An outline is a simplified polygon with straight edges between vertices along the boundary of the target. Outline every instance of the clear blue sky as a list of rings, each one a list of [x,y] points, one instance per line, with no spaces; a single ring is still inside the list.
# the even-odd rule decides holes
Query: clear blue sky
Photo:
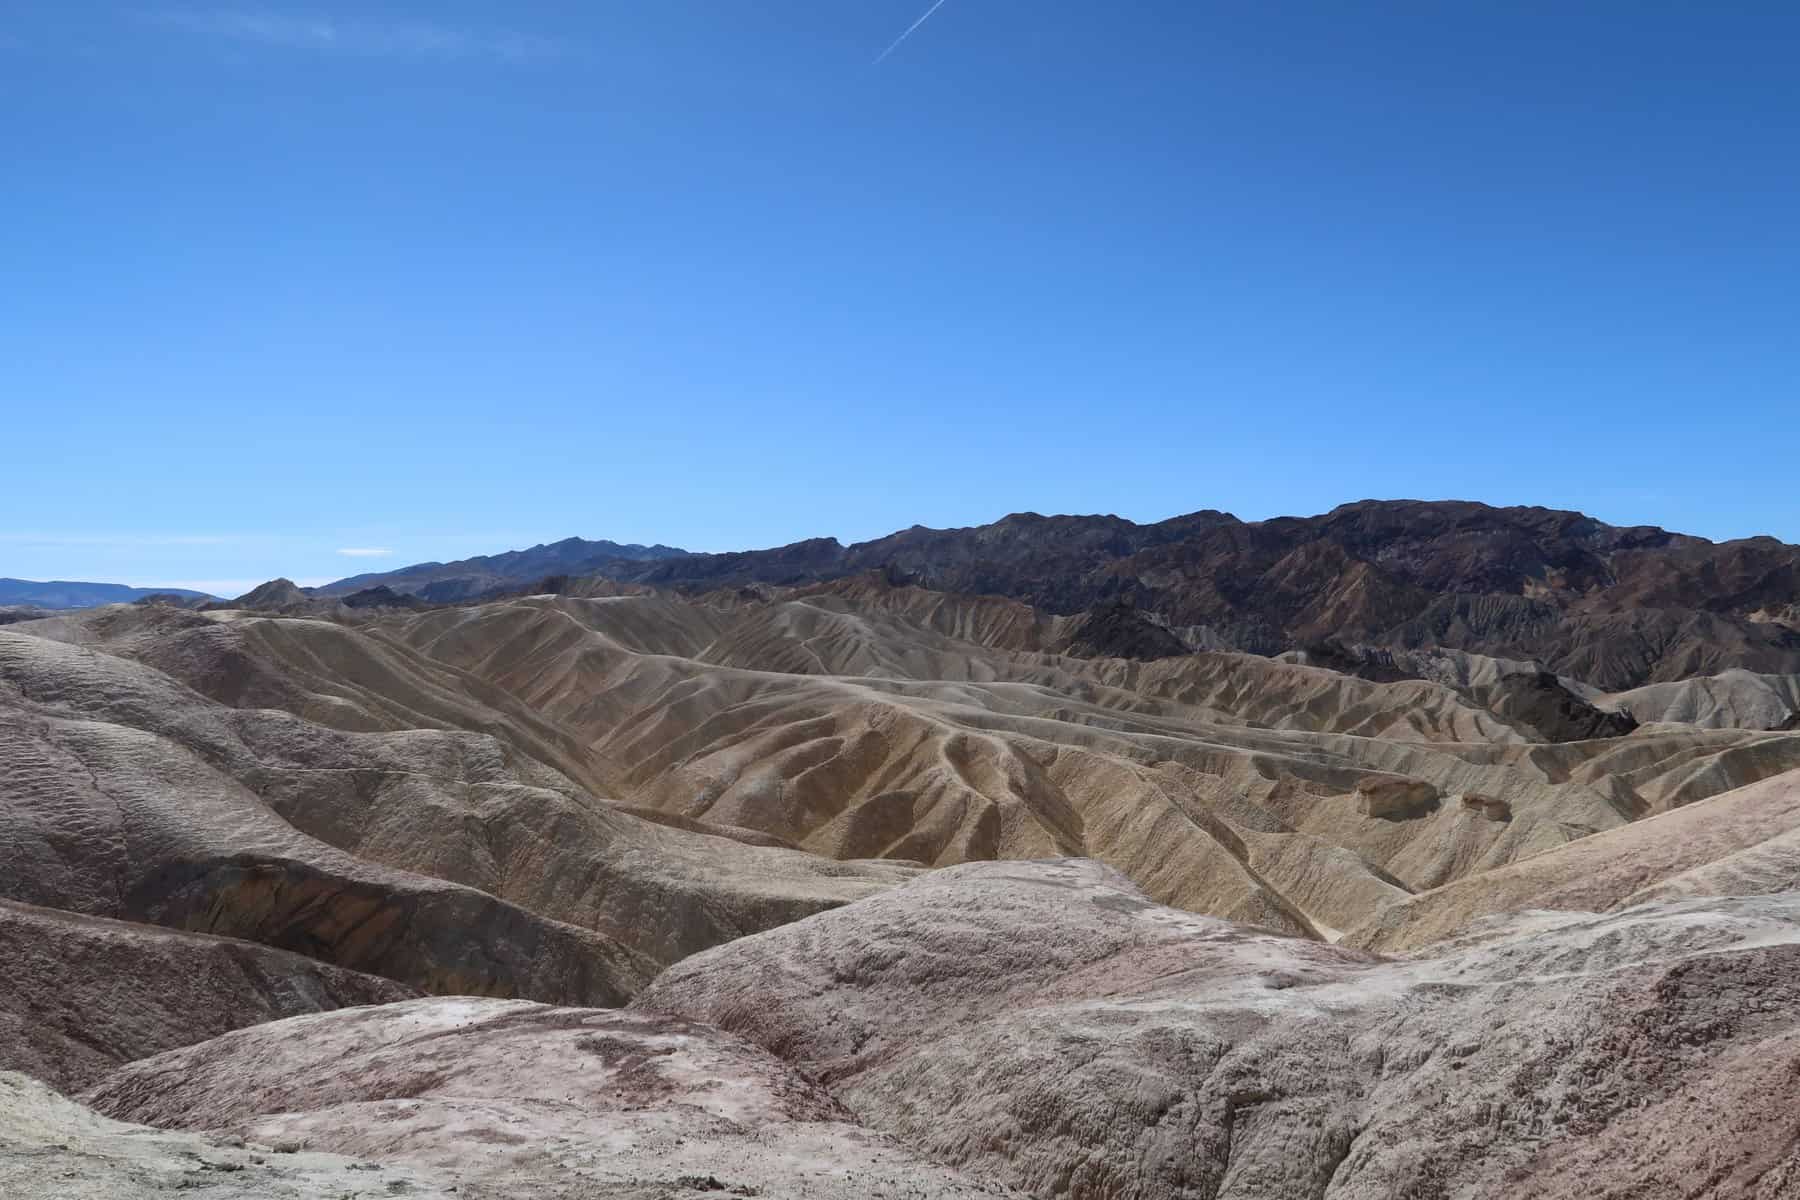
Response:
[[[1375,495],[1537,502],[1726,538],[1765,532],[1800,542],[1800,6],[1788,3],[950,0],[880,65],[870,65],[929,0],[615,0],[207,4],[18,0],[0,6],[0,377],[6,476],[0,574],[236,588],[279,573],[305,581],[579,535],[720,549],[990,520],[1010,511],[1114,512],[1143,521],[1210,506],[1255,519]]]

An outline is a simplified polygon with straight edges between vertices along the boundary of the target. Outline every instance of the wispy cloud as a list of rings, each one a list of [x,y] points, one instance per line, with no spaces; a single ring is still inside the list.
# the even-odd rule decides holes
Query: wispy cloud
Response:
[[[936,0],[929,9],[910,26],[874,60],[873,65],[878,65],[888,57],[917,30],[924,24],[945,4],[948,0]]]
[[[456,28],[416,22],[382,23],[300,15],[267,9],[228,8],[182,9],[161,10],[153,17],[159,24],[193,34],[272,47],[354,56],[440,60],[486,60],[518,63],[562,57],[569,48],[557,39],[513,31]]]
[[[382,558],[392,556],[394,552],[391,548],[381,547],[348,547],[337,549],[336,553],[341,556],[353,558]]]

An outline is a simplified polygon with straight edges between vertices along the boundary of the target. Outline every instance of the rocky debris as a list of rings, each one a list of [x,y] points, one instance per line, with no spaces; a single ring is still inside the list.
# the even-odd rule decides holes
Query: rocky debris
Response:
[[[247,1144],[240,1138],[163,1131],[109,1120],[22,1075],[0,1070],[0,1195],[10,1200],[158,1200],[202,1196],[209,1200],[414,1200],[472,1200],[454,1186],[408,1168],[298,1149]]]
[[[463,1196],[520,1198],[589,1196],[806,1195],[835,1200],[885,1195],[943,1199],[993,1193],[865,1128],[827,1093],[757,1046],[706,1026],[663,1016],[446,997],[346,1011],[259,1026],[121,1068],[83,1098],[102,1113],[170,1128],[203,1130],[272,1145],[296,1145],[400,1165],[456,1184]]]
[[[1424,816],[1437,809],[1441,796],[1439,789],[1427,781],[1398,777],[1368,777],[1357,784],[1356,794],[1357,809],[1365,816],[1393,820],[1403,820]]]
[[[391,981],[336,968],[308,958],[241,941],[190,934],[0,901],[0,1069],[23,1071],[63,1091],[79,1090],[119,1064],[207,1039],[241,1027],[300,1014],[408,999],[418,993]]]
[[[1477,793],[1463,793],[1460,798],[1460,802],[1464,809],[1493,821],[1508,821],[1512,819],[1511,805],[1505,800]]]
[[[1250,1200],[1391,1200],[1395,1197],[1526,1196],[1544,1200],[1633,1195],[1782,1196],[1800,1182],[1791,1113],[1800,1096],[1800,904],[1792,896],[1656,906],[1608,916],[1531,917],[1420,960],[1387,961],[1162,908],[1098,863],[1062,862],[972,864],[936,872],[870,900],[707,952],[670,968],[633,1007],[710,1022],[752,1039],[819,1080],[858,1117],[940,1162],[1038,1195],[1139,1200],[1215,1195]]]

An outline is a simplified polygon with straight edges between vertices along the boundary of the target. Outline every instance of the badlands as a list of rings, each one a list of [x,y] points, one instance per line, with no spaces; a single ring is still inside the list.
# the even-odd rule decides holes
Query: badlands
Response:
[[[0,1197],[885,1197],[1024,1196],[1080,1200],[1800,1197],[1800,557],[1768,539],[1722,545],[1542,511],[1401,503],[1257,525],[1210,513],[1145,527],[1105,518],[1010,518],[993,526],[727,556],[566,544],[304,590],[280,580],[223,605],[172,596],[70,611],[11,612],[0,644]]]

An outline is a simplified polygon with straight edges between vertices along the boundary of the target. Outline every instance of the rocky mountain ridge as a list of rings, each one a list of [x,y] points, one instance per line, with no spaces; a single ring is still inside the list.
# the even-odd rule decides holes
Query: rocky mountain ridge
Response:
[[[310,590],[310,594],[328,597],[345,596],[381,585],[431,601],[465,600],[488,591],[551,575],[626,575],[639,565],[685,555],[685,551],[662,545],[621,544],[606,540],[588,540],[572,537],[554,543],[540,544],[526,549],[447,562],[426,562],[391,571],[362,573]]]
[[[1248,522],[1210,509],[1144,526],[1117,517],[1014,514],[989,525],[959,529],[914,528],[848,547],[828,537],[757,552],[596,558],[563,573],[688,590],[750,585],[805,586],[876,571],[936,591],[1010,598],[1055,616],[1129,609],[1168,631],[1170,651],[1225,648],[1273,655],[1328,637],[1400,649],[1442,647],[1531,661],[1610,691],[1736,668],[1778,673],[1800,672],[1800,548],[1763,537],[1718,543],[1649,526],[1617,527],[1574,512],[1450,501],[1361,501],[1315,517]],[[462,600],[548,575],[534,559],[497,556],[459,579],[434,571],[358,577],[332,585],[333,594],[379,583],[429,599]]]

